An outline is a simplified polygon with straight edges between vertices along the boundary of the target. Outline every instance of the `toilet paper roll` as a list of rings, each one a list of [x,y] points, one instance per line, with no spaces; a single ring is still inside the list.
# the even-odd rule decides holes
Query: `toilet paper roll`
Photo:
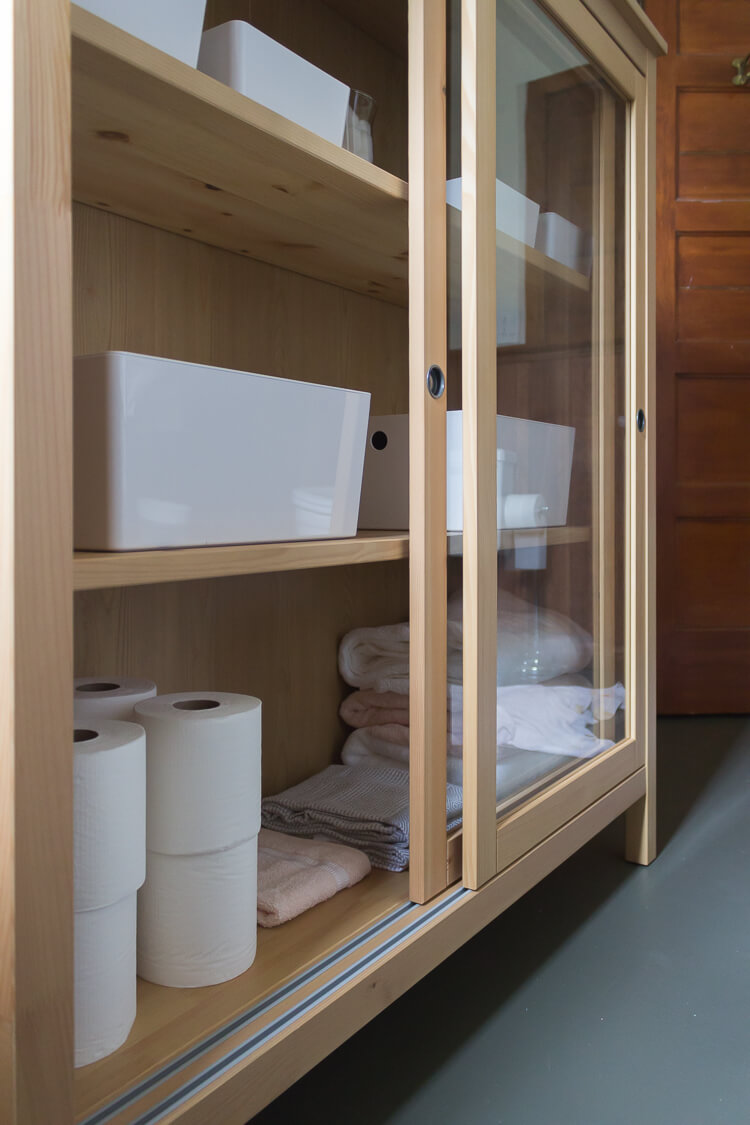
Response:
[[[147,849],[171,855],[198,854],[228,848],[258,834],[260,823],[261,751],[261,701],[253,697],[228,693],[185,692],[160,696],[138,704],[135,713],[147,732]]]
[[[74,910],[79,911],[100,909],[135,893],[145,879],[146,821],[146,743],[144,729],[136,723],[110,720],[74,722],[73,770],[74,780]]]
[[[74,1065],[79,1068],[102,1058],[119,1048],[125,1041],[132,1027],[136,1012],[136,921],[137,897],[134,893],[102,909],[82,912],[74,914]]]
[[[539,494],[511,494],[506,497],[504,507],[504,527],[508,529],[546,526],[549,509],[543,496]]]
[[[74,719],[96,718],[134,721],[133,709],[136,704],[156,695],[156,685],[148,679],[123,677],[79,677],[74,680]]]
[[[138,895],[138,974],[147,980],[170,987],[201,987],[226,981],[247,970],[254,960],[256,948],[257,889],[257,836],[228,850],[201,855],[167,855],[149,852],[147,858],[147,880]]]

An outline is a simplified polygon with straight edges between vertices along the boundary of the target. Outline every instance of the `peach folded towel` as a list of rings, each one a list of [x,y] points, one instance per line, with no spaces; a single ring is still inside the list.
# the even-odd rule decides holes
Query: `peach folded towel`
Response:
[[[341,703],[339,714],[343,721],[353,728],[360,728],[390,724],[409,725],[409,697],[400,693],[360,690],[352,693]]]
[[[258,840],[258,886],[257,919],[260,927],[273,927],[286,922],[312,907],[330,898],[341,890],[354,885],[371,872],[371,866],[366,854],[354,848],[322,841],[299,838],[262,828]]]

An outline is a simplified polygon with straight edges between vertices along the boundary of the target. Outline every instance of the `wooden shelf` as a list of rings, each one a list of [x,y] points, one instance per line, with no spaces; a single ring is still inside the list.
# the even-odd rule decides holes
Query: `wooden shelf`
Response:
[[[257,954],[253,966],[239,977],[220,985],[195,989],[164,988],[138,979],[137,1017],[131,1033],[123,1047],[108,1057],[75,1072],[76,1114],[78,1121],[113,1102],[132,1087],[221,1028],[365,930],[408,901],[408,873],[396,874],[375,870],[358,885],[340,893],[285,925],[269,930],[259,929]]]
[[[304,129],[220,83],[78,7],[72,5],[73,196],[78,201],[394,303],[406,305],[408,244],[407,185],[402,180]]]
[[[498,252],[506,253],[517,259],[525,261],[530,270],[538,276],[547,275],[553,277],[581,290],[589,290],[591,285],[590,277],[549,257],[518,239],[500,230],[496,230],[496,248]],[[449,270],[449,277],[456,278],[460,276],[461,241],[460,234],[460,212],[450,205],[447,209],[449,230],[448,251],[450,259]]]
[[[74,590],[121,587],[293,570],[343,566],[407,559],[409,552],[409,536],[407,531],[360,531],[353,538],[119,552],[76,551],[74,555]],[[590,540],[590,529],[586,527],[565,527],[546,528],[548,546],[571,544]],[[459,534],[448,535],[448,552],[451,557],[463,554],[463,537]],[[498,550],[516,547],[515,531],[503,531],[498,534]]]
[[[590,537],[590,528],[583,526],[561,526],[536,529],[525,529],[530,531],[539,530],[546,530],[546,546],[564,545],[588,541]],[[516,539],[517,532],[512,530],[503,530],[498,532],[498,550],[512,549],[517,546]],[[448,552],[450,556],[461,556],[463,552],[463,536],[459,533],[448,535]]]
[[[408,557],[408,531],[360,531],[355,538],[297,541],[125,552],[99,552],[77,551],[74,555],[74,590],[80,590],[140,585],[247,574],[360,564],[396,560]]]
[[[591,283],[589,276],[545,255],[540,251],[501,231],[496,231],[496,246],[498,251],[503,251],[526,261],[527,266],[535,270],[557,278],[572,286],[584,290],[589,290]]]

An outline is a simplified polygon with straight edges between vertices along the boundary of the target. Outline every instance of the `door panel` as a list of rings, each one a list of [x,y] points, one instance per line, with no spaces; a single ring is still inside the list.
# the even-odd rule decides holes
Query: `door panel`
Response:
[[[745,0],[673,0],[670,4],[678,21],[678,38],[672,36],[672,27],[668,28],[670,46],[679,41],[679,54],[738,53],[744,43],[747,52],[750,47],[750,7]],[[647,13],[665,35],[665,25],[656,16],[656,7],[647,0],[646,7]]]
[[[750,89],[733,85],[732,59],[750,52],[750,4],[745,0],[647,0],[646,10],[670,43],[670,54],[658,62],[657,267],[657,349],[659,444],[658,706],[664,712],[750,711],[750,459],[747,436],[750,432]]]
[[[644,520],[636,529],[635,511],[646,441],[635,434],[635,374],[647,336],[631,282],[646,255],[628,265],[629,251],[641,255],[644,240],[631,240],[632,187],[645,168],[634,137],[644,140],[646,82],[585,10],[557,0],[463,0],[460,55],[463,118],[460,163],[449,135],[449,184],[461,177],[458,212],[449,217],[449,410],[463,410],[463,528],[460,551],[449,558],[449,632],[458,625],[464,638],[462,670],[449,661],[449,702],[449,757],[462,756],[464,795],[464,883],[474,888],[517,857],[520,842],[552,832],[644,762],[645,624],[634,558],[647,556]],[[588,55],[580,43],[602,49]]]

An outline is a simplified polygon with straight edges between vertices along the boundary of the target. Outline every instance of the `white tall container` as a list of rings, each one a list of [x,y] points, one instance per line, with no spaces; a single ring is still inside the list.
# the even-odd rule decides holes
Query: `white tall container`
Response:
[[[502,529],[566,525],[567,511],[575,434],[575,428],[505,416],[497,416],[497,528]],[[408,483],[409,479],[409,451],[408,414],[374,417],[370,419],[358,526],[367,529],[406,529],[409,525]],[[458,533],[463,531],[462,411],[448,411],[446,417],[447,496],[446,531]]]
[[[370,396],[366,393],[124,352],[109,352],[74,360],[74,462],[75,544],[78,549],[123,550],[353,536],[356,532]]]
[[[349,87],[246,22],[233,20],[206,31],[202,38],[198,65],[199,69],[255,101],[316,134],[338,145],[343,144],[350,94]]]
[[[81,7],[110,22],[132,35],[147,42],[193,67],[197,66],[206,5],[206,0],[76,0]]]

